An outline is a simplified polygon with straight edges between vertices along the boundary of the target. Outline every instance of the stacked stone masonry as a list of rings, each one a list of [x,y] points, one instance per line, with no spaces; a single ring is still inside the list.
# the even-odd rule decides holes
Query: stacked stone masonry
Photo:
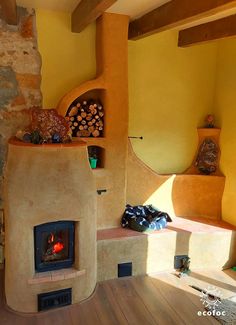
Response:
[[[42,96],[40,88],[41,80],[41,58],[38,50],[37,41],[37,37],[35,25],[35,14],[34,10],[27,10],[18,6],[18,26],[13,26],[7,25],[2,17],[0,11],[0,190],[2,187],[2,171],[5,160],[8,138],[15,134],[17,130],[23,128],[29,124],[29,116],[28,111],[30,107],[42,107]],[[0,200],[2,197],[2,192],[0,192]]]
[[[1,267],[4,263],[4,223],[3,210],[0,210],[0,270],[1,268]]]

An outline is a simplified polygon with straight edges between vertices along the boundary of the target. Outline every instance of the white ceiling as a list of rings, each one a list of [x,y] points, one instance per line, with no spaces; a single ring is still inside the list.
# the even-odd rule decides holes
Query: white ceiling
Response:
[[[133,19],[137,18],[150,11],[172,0],[117,0],[114,5],[110,7],[107,11],[113,13],[129,15]],[[76,7],[81,0],[16,0],[17,4],[24,7],[29,8],[38,8],[57,11],[61,11],[72,12]],[[236,14],[236,6],[235,8],[221,12],[206,18],[195,21],[191,23],[182,25],[176,29],[181,29],[204,23],[210,21],[224,17],[229,15]],[[94,1],[92,0],[86,0],[89,1]]]
[[[132,18],[136,18],[143,15],[144,14],[170,1],[171,0],[119,0],[113,4],[107,11],[108,12],[120,14],[124,14],[129,16]]]
[[[147,12],[160,6],[165,3],[171,0],[119,0],[107,10],[109,12],[128,15],[132,18],[135,18],[142,15]],[[23,7],[30,8],[38,8],[52,10],[72,12],[81,0],[17,0],[17,4]],[[92,0],[86,0],[89,1],[94,1]]]
[[[43,9],[59,11],[63,11],[72,12],[77,5],[80,1],[81,0],[16,0],[17,4],[18,5],[27,8],[39,8]],[[91,1],[93,0],[88,0]]]

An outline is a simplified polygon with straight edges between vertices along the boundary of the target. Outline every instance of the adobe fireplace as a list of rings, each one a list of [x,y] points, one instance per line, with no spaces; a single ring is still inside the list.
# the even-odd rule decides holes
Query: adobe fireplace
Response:
[[[87,147],[85,142],[80,142],[65,144],[36,145],[24,143],[14,140],[10,140],[5,175],[5,182],[4,186],[6,222],[5,227],[6,239],[5,262],[5,289],[7,304],[14,310],[24,312],[38,312],[38,297],[51,297],[52,293],[59,292],[70,289],[72,304],[80,301],[89,297],[95,288],[97,264],[96,251],[96,202],[97,194],[92,170],[89,164]]]
[[[74,231],[75,223],[72,221],[58,221],[56,222],[46,223],[34,227],[34,241],[35,263],[35,267],[36,271],[41,272],[58,269],[72,267],[74,260]]]
[[[88,145],[101,147],[105,153],[102,168],[92,171],[89,165],[87,145],[77,140],[73,143],[64,145],[30,145],[10,141],[8,151],[7,163],[5,167],[4,184],[5,234],[5,291],[7,304],[14,310],[22,312],[38,312],[38,298],[40,294],[49,295],[53,292],[71,288],[72,304],[79,302],[89,297],[95,288],[97,277],[97,248],[96,243],[97,213],[99,213],[99,228],[113,227],[118,225],[126,200],[126,173],[128,126],[127,48],[128,16],[105,13],[99,20],[97,27],[97,78],[77,87],[62,98],[57,107],[58,112],[65,116],[68,108],[75,99],[91,91],[103,96],[102,100],[106,111],[106,133],[104,138],[96,139],[86,139]],[[74,261],[72,265],[61,269],[47,271],[43,272],[35,270],[34,239],[34,227],[58,221],[71,221],[75,222],[74,235]],[[106,195],[98,197],[95,189],[101,186],[109,189]],[[60,249],[60,242],[55,242],[49,231],[46,237],[48,241]],[[46,246],[43,253],[50,256],[50,247]],[[110,213],[111,207],[114,212]],[[97,198],[99,199],[97,208]]]

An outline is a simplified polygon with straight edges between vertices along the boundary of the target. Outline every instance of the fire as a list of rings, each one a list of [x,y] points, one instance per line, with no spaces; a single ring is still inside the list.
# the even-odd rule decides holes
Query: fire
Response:
[[[63,250],[64,246],[64,244],[60,242],[56,242],[53,246],[53,251],[52,252],[53,254],[58,253]]]
[[[50,233],[50,235],[48,239],[48,243],[50,244],[53,243],[54,239],[54,234],[52,233]]]
[[[61,243],[61,240],[58,241],[55,237],[57,237],[52,233],[51,232],[48,238],[48,243],[50,246],[51,254],[56,254],[60,252],[64,249],[64,245],[62,241]]]

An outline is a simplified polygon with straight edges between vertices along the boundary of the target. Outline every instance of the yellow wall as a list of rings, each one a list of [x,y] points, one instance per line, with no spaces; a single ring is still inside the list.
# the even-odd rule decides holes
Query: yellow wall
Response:
[[[216,45],[214,44],[181,49],[177,47],[177,32],[172,31],[151,36],[142,40],[129,42],[129,86],[130,108],[130,122],[129,135],[144,135],[144,140],[133,140],[134,150],[142,160],[159,173],[181,172],[189,166],[195,152],[197,141],[196,127],[203,124],[203,119],[207,113],[211,113],[214,87],[215,71]],[[95,24],[90,25],[80,34],[70,32],[70,14],[66,13],[43,10],[36,10],[39,51],[42,57],[42,82],[43,104],[45,108],[55,107],[62,96],[70,90],[85,81],[94,78],[96,73],[95,50]]]
[[[235,128],[236,122],[236,39],[227,39],[219,42],[217,66],[217,76],[215,98],[215,112],[217,120],[217,124],[222,128],[221,133],[221,169],[226,177],[226,183],[222,205],[222,213],[223,219],[235,225],[236,225],[236,149],[236,132]]]
[[[45,108],[50,108],[55,107],[62,96],[70,90],[84,81],[95,77],[96,70],[95,51],[95,24],[91,24],[80,34],[71,32],[70,27],[70,14],[68,13],[42,10],[37,10],[36,13],[39,51],[42,57],[42,82],[43,104]]]
[[[223,199],[223,218],[236,225],[235,213],[236,209],[236,136],[235,130],[236,110],[235,92],[236,78],[236,40],[228,40],[181,49],[177,47],[177,31],[168,31],[148,37],[142,40],[129,42],[129,136],[144,136],[144,140],[132,140],[133,146],[136,153],[142,160],[159,173],[172,173],[184,171],[190,164],[196,149],[197,141],[196,127],[204,125],[204,117],[209,113],[215,113],[217,126],[222,127],[221,140],[221,168],[226,177],[226,186]],[[70,15],[66,13],[37,10],[37,26],[39,50],[42,56],[42,89],[45,108],[55,107],[63,95],[86,80],[94,78],[96,70],[95,63],[95,24],[91,25],[78,35],[70,32]]]
[[[212,113],[215,81],[217,47],[216,43],[191,47],[184,49],[177,47],[177,31],[168,31],[145,38],[141,40],[129,42],[129,98],[130,102],[129,131],[129,136],[144,136],[144,140],[132,140],[133,147],[137,155],[152,168],[159,173],[183,172],[192,161],[197,146],[197,134],[196,127],[204,125],[204,119],[207,113]]]
[[[196,127],[204,125],[204,117],[209,113],[213,113],[216,118],[216,125],[221,128],[221,169],[226,177],[226,184],[222,204],[222,218],[236,226],[236,134],[235,130],[236,110],[235,90],[236,86],[236,39],[230,39],[182,49],[177,47],[177,32],[170,31],[151,36],[135,42],[129,42],[129,82],[130,112],[129,135],[144,135],[144,140],[132,140],[135,152],[142,160],[159,173],[165,173],[182,172],[189,166],[195,152],[197,142]]]

